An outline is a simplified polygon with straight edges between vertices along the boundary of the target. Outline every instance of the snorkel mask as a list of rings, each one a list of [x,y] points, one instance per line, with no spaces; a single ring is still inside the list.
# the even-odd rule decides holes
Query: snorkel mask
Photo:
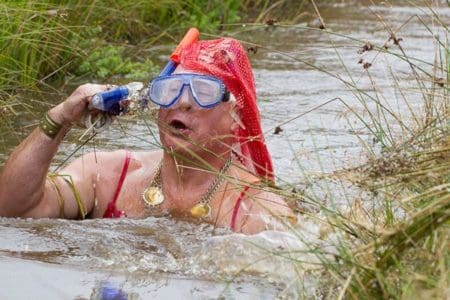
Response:
[[[164,76],[159,76],[151,81],[149,88],[148,95],[151,101],[163,108],[171,108],[177,103],[185,89],[188,89],[197,105],[201,108],[208,109],[216,106],[222,102],[227,102],[230,98],[230,94],[222,81],[214,77],[206,75],[183,73],[184,74],[179,74]]]
[[[225,85],[220,79],[211,76],[198,74],[173,74],[180,61],[180,52],[189,45],[198,41],[199,31],[195,28],[191,28],[187,33],[170,57],[170,60],[158,77],[154,78],[149,84],[147,95],[148,99],[157,105],[162,108],[170,108],[174,106],[180,98],[185,88],[188,88],[194,100],[199,107],[206,109],[211,108],[217,105],[221,102],[227,102],[230,98],[230,94]]]

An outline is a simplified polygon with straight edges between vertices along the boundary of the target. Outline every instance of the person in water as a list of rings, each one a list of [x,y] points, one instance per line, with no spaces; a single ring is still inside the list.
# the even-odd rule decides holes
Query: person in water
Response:
[[[260,122],[260,116],[256,101],[254,78],[246,52],[238,41],[230,38],[222,38],[214,40],[201,40],[182,48],[180,55],[180,63],[173,74],[156,78],[152,81],[149,96],[160,107],[156,118],[163,151],[137,152],[122,150],[110,152],[94,152],[79,157],[57,174],[48,173],[51,162],[60,144],[73,125],[78,123],[89,107],[89,102],[94,94],[107,90],[107,85],[86,84],[79,87],[64,101],[50,109],[41,123],[13,152],[5,164],[0,177],[0,215],[6,217],[59,218],[115,218],[119,217],[142,218],[150,216],[170,214],[174,216],[191,217],[223,227],[230,227],[234,232],[253,233],[268,229],[277,229],[288,220],[295,220],[294,214],[281,197],[269,191],[267,187],[275,182],[271,158],[265,144]]]

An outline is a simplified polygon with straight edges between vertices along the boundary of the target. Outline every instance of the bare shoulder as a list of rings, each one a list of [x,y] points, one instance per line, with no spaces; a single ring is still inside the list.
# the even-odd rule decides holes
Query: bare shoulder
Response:
[[[72,173],[79,174],[84,176],[88,176],[94,172],[107,171],[111,171],[119,166],[123,161],[126,155],[124,150],[119,150],[115,151],[97,151],[88,153],[77,158],[68,165],[61,171],[64,173]]]
[[[268,187],[261,187],[255,186],[250,189],[248,195],[253,201],[252,202],[256,205],[253,205],[253,212],[263,213],[271,213],[271,214],[287,216],[293,213],[289,206],[287,204],[283,197],[276,193],[276,190]]]
[[[240,184],[248,187],[248,190],[246,192],[246,197],[252,200],[251,202],[253,203],[252,208],[259,211],[271,211],[275,213],[285,214],[289,214],[292,212],[282,196],[278,193],[276,188],[270,187],[264,184],[262,184],[261,179],[249,171],[242,167],[239,169],[235,169],[234,173],[237,178],[239,178]]]
[[[163,154],[164,153],[160,150],[155,150],[151,151],[142,151],[132,152],[132,156],[133,160],[140,162],[146,165],[158,165],[162,158]]]
[[[127,157],[127,150],[120,149],[122,150],[108,151],[98,151],[89,153],[79,157],[62,170],[69,173],[78,173],[87,176],[96,173],[103,173],[105,172],[114,174],[120,171]],[[130,152],[130,170],[138,169],[145,165],[151,166],[158,163],[162,156],[162,151],[150,151],[144,152]]]
[[[290,224],[295,224],[297,220],[295,214],[287,204],[283,197],[276,193],[275,190],[268,187],[258,187],[256,186],[249,189],[247,195],[247,210],[246,217],[241,225],[241,231],[248,234],[256,233],[265,230],[287,230]]]

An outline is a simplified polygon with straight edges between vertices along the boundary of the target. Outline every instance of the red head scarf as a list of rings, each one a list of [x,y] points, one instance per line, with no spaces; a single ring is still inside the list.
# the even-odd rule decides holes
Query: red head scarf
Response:
[[[210,75],[218,78],[223,81],[229,91],[233,94],[237,101],[238,113],[245,128],[239,128],[238,135],[241,151],[246,165],[254,169],[258,175],[273,182],[274,180],[273,168],[270,155],[265,144],[260,122],[260,114],[256,102],[255,84],[250,62],[244,49],[238,41],[230,38],[224,38],[215,40],[205,40],[196,42],[183,49],[180,54],[180,65],[187,69]]]

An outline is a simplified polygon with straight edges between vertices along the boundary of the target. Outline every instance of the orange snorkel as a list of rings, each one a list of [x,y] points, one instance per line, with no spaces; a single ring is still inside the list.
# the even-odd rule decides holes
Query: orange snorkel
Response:
[[[194,28],[190,28],[187,32],[174,51],[170,56],[170,60],[169,61],[162,71],[161,70],[160,76],[164,76],[172,74],[173,72],[176,68],[179,63],[179,55],[181,51],[181,49],[197,41],[199,37],[200,33],[198,29]]]

